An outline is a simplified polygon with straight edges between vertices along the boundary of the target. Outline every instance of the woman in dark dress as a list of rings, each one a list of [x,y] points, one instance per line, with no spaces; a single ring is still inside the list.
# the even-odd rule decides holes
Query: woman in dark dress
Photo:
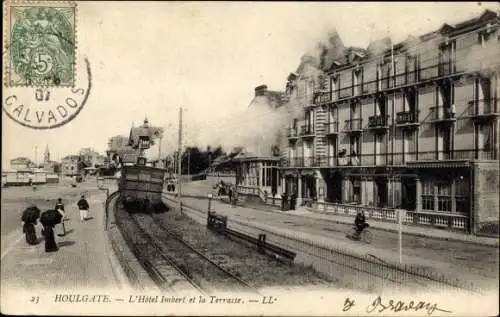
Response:
[[[45,241],[45,252],[53,252],[58,251],[58,247],[55,241],[54,230],[54,226],[50,225],[44,225],[43,233]]]
[[[37,220],[40,216],[40,210],[35,206],[31,206],[24,210],[22,217],[23,225],[23,233],[25,233],[26,242],[30,245],[37,245],[38,241],[36,234],[35,225],[37,222]]]
[[[23,224],[23,233],[25,233],[26,241],[29,245],[35,245],[39,242],[38,241],[36,234],[35,225],[33,222],[28,222]]]

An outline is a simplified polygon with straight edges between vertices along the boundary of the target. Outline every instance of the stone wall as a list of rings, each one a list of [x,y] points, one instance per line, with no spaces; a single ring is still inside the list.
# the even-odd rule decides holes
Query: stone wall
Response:
[[[491,162],[475,162],[473,166],[474,180],[473,213],[473,227],[472,229],[474,234],[493,234],[498,235],[499,210],[500,206],[499,198],[500,184],[500,170],[498,161]]]

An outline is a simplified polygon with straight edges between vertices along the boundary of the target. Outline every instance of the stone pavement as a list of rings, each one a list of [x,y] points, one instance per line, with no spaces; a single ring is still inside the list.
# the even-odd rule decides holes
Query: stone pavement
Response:
[[[104,230],[104,203],[107,196],[103,193],[87,197],[90,205],[89,215],[90,219],[80,223],[79,212],[75,202],[66,205],[66,214],[69,219],[66,223],[67,234],[62,237],[56,236],[56,241],[59,246],[59,251],[50,253],[44,252],[44,242],[41,235],[41,224],[37,225],[36,231],[40,241],[38,245],[30,246],[25,241],[24,236],[13,245],[9,245],[2,255],[1,263],[2,295],[10,289],[26,290],[40,289],[47,290],[60,290],[105,289],[124,289],[129,287],[120,265],[116,262]],[[61,228],[56,226],[56,234],[61,233]],[[19,235],[22,235],[22,228],[20,223],[19,228]]]

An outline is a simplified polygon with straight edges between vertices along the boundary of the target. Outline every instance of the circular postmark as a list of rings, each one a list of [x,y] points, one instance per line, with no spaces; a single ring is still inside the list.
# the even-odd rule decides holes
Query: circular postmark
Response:
[[[4,88],[2,109],[8,117],[23,126],[40,130],[57,128],[73,120],[80,112],[83,108],[90,94],[92,83],[92,75],[89,61],[85,58],[77,71],[76,82],[85,84],[72,87],[14,87]]]

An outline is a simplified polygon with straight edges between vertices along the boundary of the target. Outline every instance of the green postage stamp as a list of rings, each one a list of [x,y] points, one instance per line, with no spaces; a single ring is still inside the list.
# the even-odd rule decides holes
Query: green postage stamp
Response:
[[[30,87],[73,87],[75,83],[76,43],[76,4],[71,2],[49,2],[33,1],[21,2],[9,1],[5,14],[5,21],[8,27],[4,28],[4,63],[5,67],[4,72],[6,86],[12,87],[19,86]]]

